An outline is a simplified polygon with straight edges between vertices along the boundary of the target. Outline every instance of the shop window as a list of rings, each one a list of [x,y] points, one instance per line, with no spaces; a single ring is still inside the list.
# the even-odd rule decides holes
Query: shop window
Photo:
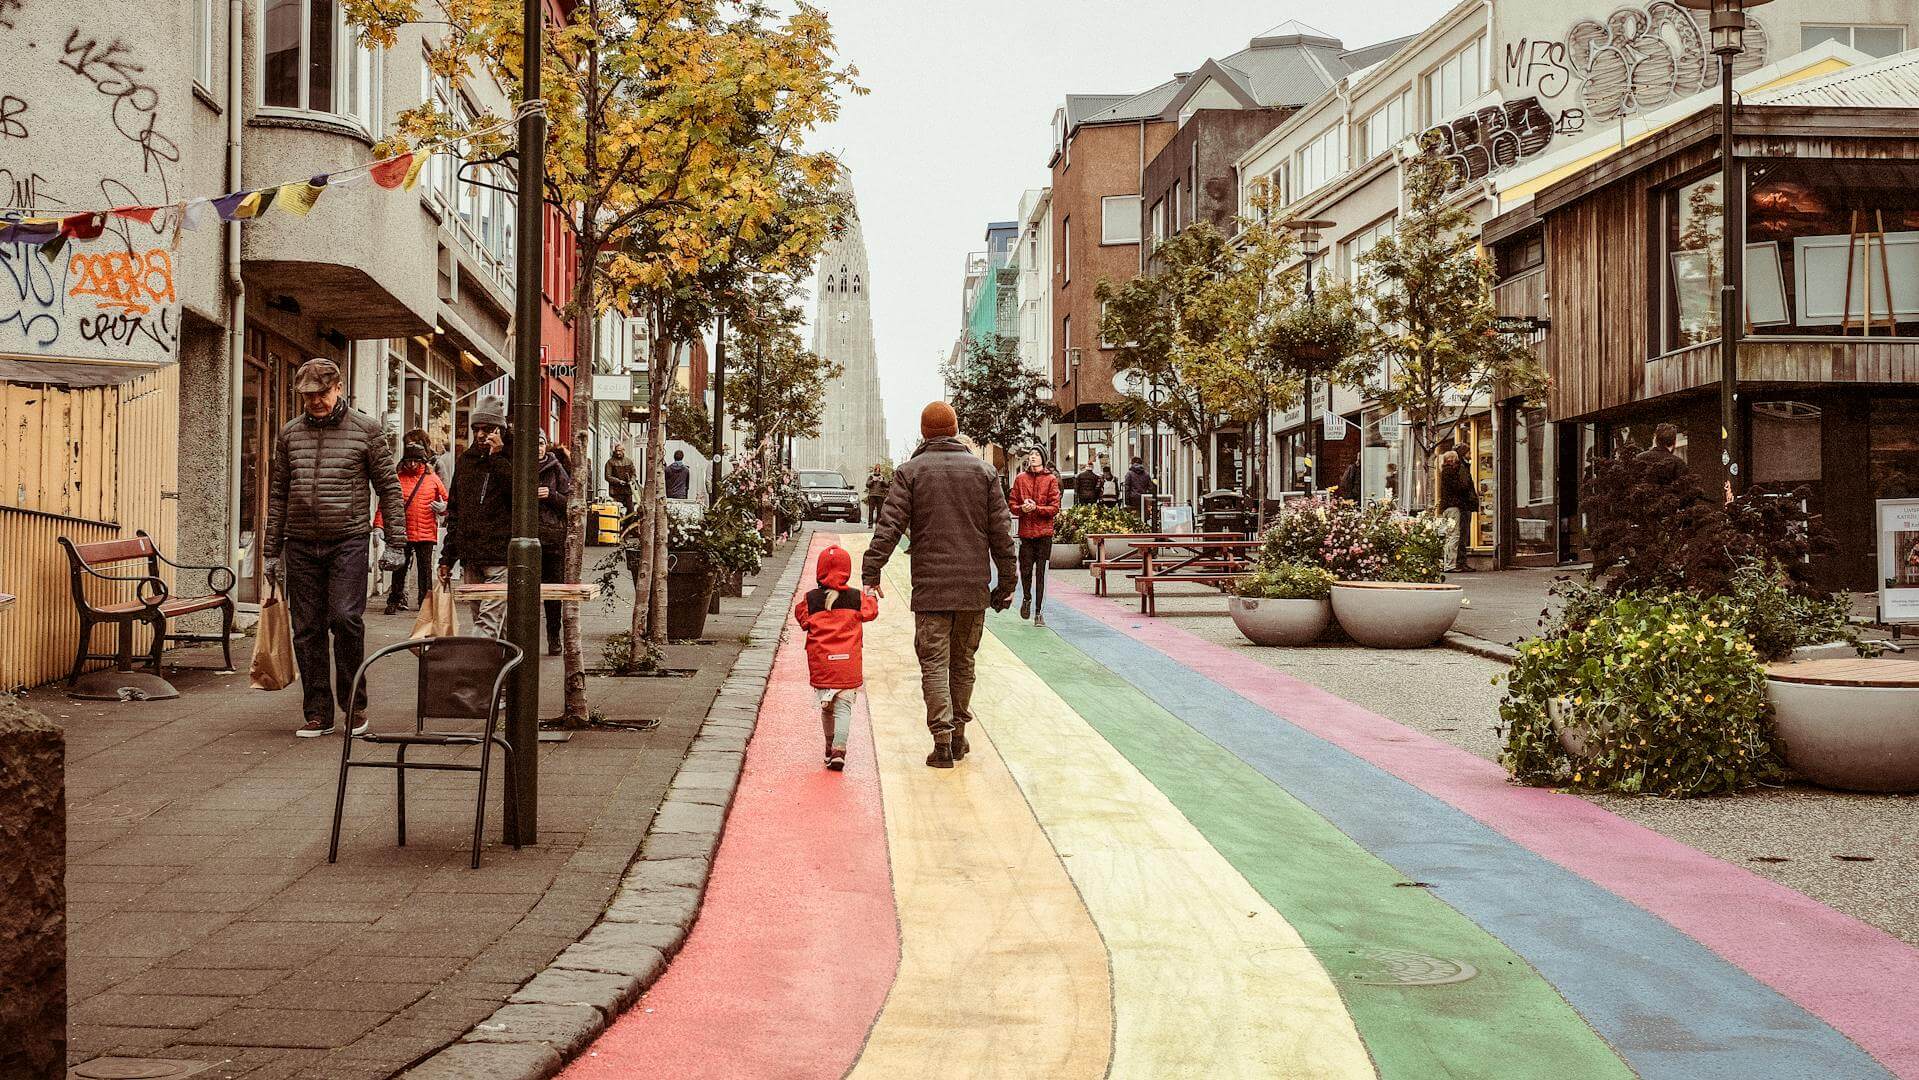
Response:
[[[1723,208],[1720,177],[1714,174],[1671,191],[1666,196],[1667,241],[1666,280],[1666,349],[1681,349],[1719,337],[1719,294],[1722,266]]]
[[[1750,164],[1744,299],[1748,326],[1752,334],[1839,335],[1910,335],[1919,331],[1919,204],[1912,196],[1919,187],[1919,167],[1907,161],[1829,161],[1766,161]]]
[[[1545,261],[1545,243],[1543,231],[1537,231],[1501,242],[1495,249],[1498,276],[1502,279],[1507,279],[1543,266]]]
[[[1875,499],[1903,499],[1919,497],[1919,398],[1875,397],[1871,399],[1870,430],[1870,478]]]
[[[1822,431],[1823,412],[1817,405],[1796,401],[1755,402],[1750,409],[1751,480],[1755,485],[1779,485],[1787,487],[1803,483],[1818,483],[1823,478]]]
[[[351,119],[370,134],[377,134],[378,66],[374,52],[362,44],[357,31],[347,27],[341,6],[334,0],[262,0],[262,25],[261,104],[270,108],[326,113]]]

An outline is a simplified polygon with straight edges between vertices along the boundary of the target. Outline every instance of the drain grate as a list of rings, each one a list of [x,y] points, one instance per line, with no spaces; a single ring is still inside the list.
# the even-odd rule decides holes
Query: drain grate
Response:
[[[1349,973],[1352,979],[1365,985],[1378,986],[1428,986],[1461,983],[1477,976],[1477,969],[1471,965],[1449,959],[1406,950],[1390,949],[1359,949],[1350,951],[1367,963]]]
[[[210,1067],[210,1063],[185,1060],[149,1058],[103,1057],[70,1068],[68,1072],[69,1080],[177,1080],[203,1071]]]

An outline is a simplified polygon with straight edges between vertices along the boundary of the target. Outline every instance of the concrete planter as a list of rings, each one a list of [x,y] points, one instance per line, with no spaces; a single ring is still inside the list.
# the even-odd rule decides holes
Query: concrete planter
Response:
[[[1331,589],[1331,605],[1341,627],[1359,644],[1376,648],[1420,648],[1434,645],[1452,628],[1458,617],[1463,589],[1459,585],[1386,582],[1336,582]]]
[[[1056,542],[1051,545],[1049,557],[1049,567],[1055,569],[1077,569],[1085,563],[1085,549],[1083,543],[1064,543]]]
[[[1101,550],[1095,553],[1096,560],[1109,561],[1123,557],[1133,550],[1133,544],[1129,541],[1110,539],[1103,540],[1100,546]]]
[[[1919,792],[1919,687],[1867,687],[1795,682],[1779,678],[1768,678],[1768,696],[1787,763],[1804,778],[1821,785],[1846,790],[1880,792]]]
[[[1314,643],[1324,634],[1331,620],[1331,606],[1329,600],[1311,599],[1265,599],[1228,596],[1229,611],[1238,630],[1253,644],[1263,646],[1300,646]]]

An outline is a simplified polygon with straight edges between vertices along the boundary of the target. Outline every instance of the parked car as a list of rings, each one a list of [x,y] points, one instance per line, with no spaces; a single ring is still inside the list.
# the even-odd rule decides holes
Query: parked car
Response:
[[[799,470],[798,479],[806,505],[806,519],[824,521],[836,519],[856,523],[861,520],[860,496],[839,472],[826,470]]]

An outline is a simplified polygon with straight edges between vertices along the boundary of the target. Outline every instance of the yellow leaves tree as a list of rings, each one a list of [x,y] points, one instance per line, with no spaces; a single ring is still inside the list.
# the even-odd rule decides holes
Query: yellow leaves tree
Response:
[[[840,168],[832,156],[803,151],[805,134],[836,116],[842,96],[857,91],[854,70],[837,63],[825,13],[803,2],[782,10],[758,0],[581,0],[542,37],[541,85],[548,125],[545,155],[546,201],[564,212],[575,232],[575,285],[567,313],[575,334],[574,458],[586,463],[586,434],[595,420],[591,380],[595,316],[614,307],[645,318],[651,349],[652,416],[661,417],[674,377],[675,346],[695,335],[712,312],[715,275],[747,265],[770,273],[810,262],[822,243],[832,216],[795,195],[830,186]],[[426,21],[441,30],[427,61],[435,73],[452,82],[491,76],[521,105],[522,38],[520,0],[439,0],[437,10],[422,12],[419,0],[345,0],[348,17],[371,45],[391,46],[399,25]],[[648,549],[634,619],[658,639],[664,634],[663,428],[652,423],[640,527]],[[576,611],[569,606],[564,627],[567,720],[583,722],[587,714]],[[450,121],[429,103],[401,114],[396,143],[435,139],[449,134]],[[567,575],[577,581],[584,545],[578,510],[570,516]]]

